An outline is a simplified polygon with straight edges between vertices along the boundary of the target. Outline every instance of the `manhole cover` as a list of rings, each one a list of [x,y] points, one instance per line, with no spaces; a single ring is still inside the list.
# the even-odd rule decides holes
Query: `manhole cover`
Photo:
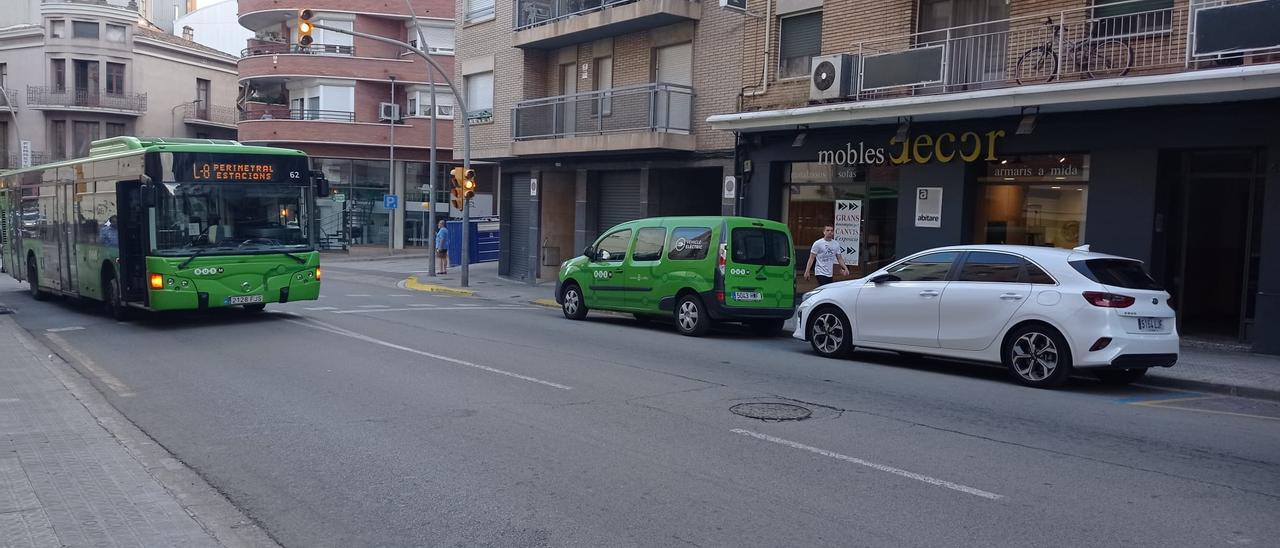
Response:
[[[796,405],[780,403],[746,403],[733,406],[730,410],[735,414],[750,418],[769,421],[778,421],[801,420],[809,418],[812,414],[810,409]]]

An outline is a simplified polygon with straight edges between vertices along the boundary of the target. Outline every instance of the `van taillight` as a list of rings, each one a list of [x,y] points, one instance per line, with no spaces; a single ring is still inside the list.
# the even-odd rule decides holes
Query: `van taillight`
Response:
[[[1083,293],[1083,297],[1094,306],[1108,308],[1126,308],[1134,304],[1136,301],[1134,297],[1104,292],[1094,292],[1091,291]]]
[[[723,303],[725,302],[725,292],[723,291],[716,291],[716,297],[718,302]]]

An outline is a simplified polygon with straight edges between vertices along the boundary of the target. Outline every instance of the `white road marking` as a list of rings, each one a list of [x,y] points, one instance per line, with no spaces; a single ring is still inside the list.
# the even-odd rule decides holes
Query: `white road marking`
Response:
[[[314,311],[336,310],[338,308],[334,307],[306,307],[305,310]]]
[[[892,474],[976,496],[993,500],[1001,500],[1004,496],[943,480],[889,466],[876,463],[783,439],[742,429],[733,429],[731,432],[756,438],[762,440],[812,452],[821,455],[856,464]]]
[[[411,307],[428,308],[440,306],[439,305],[428,303],[413,303],[408,305]]]
[[[136,395],[126,384],[108,372],[99,367],[92,359],[77,350],[61,336],[50,332],[46,337],[83,366],[120,397],[132,397]]]
[[[404,294],[389,294],[388,297],[395,297],[400,298],[407,297],[411,297],[414,295]]]
[[[349,294],[345,296],[348,297],[371,297],[371,295],[367,294]]]
[[[359,305],[358,308],[374,309],[383,308],[390,308],[388,305],[372,304],[370,305]]]
[[[373,308],[346,310],[336,310],[332,312],[336,314],[368,313],[383,312],[420,311],[464,310],[472,311],[489,310],[527,310],[533,307],[517,306],[471,307],[454,306],[452,307],[423,307],[422,306],[409,308]]]
[[[474,304],[459,304],[456,306],[463,307],[478,307],[482,305]]]
[[[52,328],[45,331],[49,333],[54,333],[72,331],[76,331],[86,329],[82,326],[68,326],[70,327]]]
[[[481,370],[564,390],[571,390],[572,387],[520,374],[441,355],[423,351],[389,342],[351,331],[323,322],[312,319],[287,319],[292,323],[386,347],[438,360]],[[290,314],[296,318],[300,317]]]

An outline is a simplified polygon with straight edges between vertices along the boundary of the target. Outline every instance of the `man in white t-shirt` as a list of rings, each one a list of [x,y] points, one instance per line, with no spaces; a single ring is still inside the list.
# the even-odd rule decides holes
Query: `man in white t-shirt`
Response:
[[[838,262],[842,275],[848,276],[849,272],[843,261],[841,252],[841,245],[834,240],[834,227],[829,225],[823,227],[823,237],[813,243],[804,274],[805,279],[809,279],[812,275],[816,274],[819,286],[831,283],[833,275],[833,266]]]

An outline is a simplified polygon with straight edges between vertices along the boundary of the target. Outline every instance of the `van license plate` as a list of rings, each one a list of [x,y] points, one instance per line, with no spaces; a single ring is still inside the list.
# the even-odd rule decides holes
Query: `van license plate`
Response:
[[[738,292],[734,292],[733,297],[735,301],[762,301],[762,294],[759,292],[746,292],[740,291]]]
[[[1163,331],[1163,318],[1138,317],[1138,321],[1139,331]]]
[[[224,298],[224,304],[229,305],[263,303],[263,295],[246,295],[244,296],[232,296]]]

